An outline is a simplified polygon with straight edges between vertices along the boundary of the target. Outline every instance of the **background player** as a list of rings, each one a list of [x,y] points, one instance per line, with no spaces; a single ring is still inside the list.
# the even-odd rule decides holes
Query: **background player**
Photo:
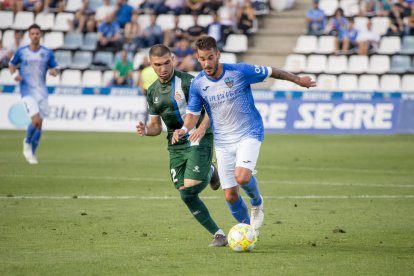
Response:
[[[46,48],[40,45],[41,33],[40,25],[32,24],[28,30],[29,32],[30,44],[19,48],[12,58],[9,64],[9,69],[15,80],[20,82],[20,91],[22,99],[28,113],[31,118],[31,122],[27,129],[26,136],[23,142],[23,155],[30,164],[39,164],[35,153],[41,137],[43,119],[47,117],[49,108],[48,103],[48,91],[46,85],[46,74],[48,70],[50,75],[55,76],[58,74],[56,61],[52,50]],[[18,69],[18,64],[21,67]]]
[[[269,76],[276,79],[288,80],[304,87],[312,87],[317,84],[308,77],[301,77],[275,68],[246,64],[223,64],[219,63],[220,55],[215,39],[208,36],[203,36],[196,41],[197,55],[203,70],[193,81],[190,90],[190,98],[183,127],[174,131],[172,143],[180,141],[197,122],[204,106],[211,120],[214,131],[214,140],[220,178],[225,197],[232,214],[238,222],[251,223],[256,230],[263,224],[264,217],[263,206],[263,198],[260,194],[256,179],[253,174],[259,154],[261,143],[264,138],[264,128],[260,114],[255,107],[250,84],[265,81]],[[239,193],[239,187],[245,190],[250,199],[251,205],[251,221],[248,213],[248,209]],[[188,140],[193,141],[198,138],[191,134]]]
[[[151,48],[149,54],[151,64],[159,78],[148,88],[147,98],[150,120],[146,126],[142,121],[138,123],[137,128],[138,136],[155,136],[160,134],[162,129],[161,117],[167,127],[168,148],[170,155],[170,166],[171,178],[175,186],[179,191],[182,199],[198,222],[215,237],[210,246],[224,246],[228,243],[223,230],[219,228],[211,217],[207,208],[198,195],[207,185],[210,180],[213,189],[218,189],[220,185],[217,170],[212,166],[213,144],[213,137],[208,116],[202,113],[199,121],[194,124],[198,126],[193,132],[196,142],[192,144],[185,138],[178,140],[174,145],[170,143],[174,130],[182,127],[186,110],[190,85],[193,77],[189,74],[174,70],[173,57],[168,47],[158,44]]]

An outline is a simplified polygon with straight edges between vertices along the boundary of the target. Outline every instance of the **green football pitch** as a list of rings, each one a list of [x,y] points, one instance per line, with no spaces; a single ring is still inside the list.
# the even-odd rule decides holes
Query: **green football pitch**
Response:
[[[256,248],[251,253],[236,253],[227,248],[208,248],[213,237],[196,223],[178,196],[170,181],[165,136],[139,138],[133,133],[103,133],[45,132],[38,150],[39,165],[28,165],[21,154],[24,131],[0,131],[0,275],[309,275],[413,275],[414,268],[414,136],[373,136],[267,135],[263,144],[257,168],[259,185],[265,201],[265,219]],[[215,191],[207,189],[201,194],[213,217],[226,232],[236,223],[227,207],[221,190]]]

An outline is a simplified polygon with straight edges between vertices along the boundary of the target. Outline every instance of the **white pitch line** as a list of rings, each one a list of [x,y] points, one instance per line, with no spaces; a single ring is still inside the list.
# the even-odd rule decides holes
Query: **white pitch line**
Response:
[[[25,199],[32,200],[68,200],[72,199],[74,200],[78,199],[83,200],[129,200],[133,199],[148,200],[179,200],[181,197],[173,196],[76,196],[76,198],[73,196],[0,196],[0,200],[21,200]],[[356,195],[352,196],[330,195],[325,196],[317,195],[309,195],[305,196],[264,196],[265,199],[413,199],[414,195]],[[222,200],[224,197],[214,196],[210,196],[201,198],[205,199],[218,200],[218,199]]]
[[[32,175],[12,174],[7,175],[0,175],[0,178],[48,178],[46,179],[54,178],[58,179],[87,180],[115,181],[137,181],[160,182],[169,182],[170,180],[166,178],[155,178],[147,177],[149,178],[137,177],[128,177],[106,176],[82,176],[54,175]],[[392,184],[366,183],[353,183],[329,182],[307,181],[275,180],[260,180],[259,178],[259,183],[273,184],[292,185],[305,185],[328,186],[332,186],[351,187],[355,186],[362,187],[372,187],[395,188],[414,188],[414,184]]]
[[[315,171],[334,171],[343,172],[362,173],[383,174],[404,174],[413,175],[414,171],[407,171],[385,170],[365,169],[343,168],[333,168],[317,167],[295,166],[289,166],[267,165],[262,165],[257,167],[258,170],[263,169],[273,169],[278,170],[276,169],[285,170],[294,170]]]

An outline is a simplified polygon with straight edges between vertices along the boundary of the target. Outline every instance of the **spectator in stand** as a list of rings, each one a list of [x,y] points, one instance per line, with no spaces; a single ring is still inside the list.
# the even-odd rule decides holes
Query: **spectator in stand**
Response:
[[[351,51],[352,51],[356,50],[358,46],[357,41],[358,31],[354,26],[354,20],[353,18],[349,18],[348,23],[348,27],[344,30],[340,30],[338,36],[335,40],[335,54],[338,55],[342,53],[347,54]]]
[[[205,4],[206,0],[186,0],[186,5],[187,7],[190,11],[190,13],[194,14],[202,14],[203,8],[204,10],[204,2]]]
[[[165,0],[165,5],[168,9],[169,12],[171,12],[176,15],[184,14],[189,13],[189,9],[188,9],[186,4],[186,0]]]
[[[95,15],[96,24],[99,26],[99,25],[105,18],[107,16],[114,13],[115,9],[115,7],[116,6],[112,5],[110,0],[103,0],[103,5],[98,7],[96,10]]]
[[[327,31],[328,34],[334,36],[338,36],[341,31],[345,31],[346,30],[348,25],[348,21],[344,15],[344,12],[342,8],[337,8],[334,14],[334,15],[331,19],[327,25],[328,30]]]
[[[411,14],[411,7],[413,3],[413,0],[398,0],[397,3],[400,4],[403,10],[404,16],[410,16]]]
[[[213,12],[217,12],[220,7],[223,6],[223,1],[221,0],[209,0],[211,1],[206,1],[204,4],[204,8],[203,10],[204,14],[210,13]]]
[[[120,53],[120,59],[116,64],[114,70],[114,76],[113,85],[118,86],[132,86],[133,82],[132,74],[133,70],[133,66],[132,62],[128,59],[128,53],[124,50],[123,49]]]
[[[369,19],[367,23],[367,30],[359,32],[357,37],[358,49],[358,53],[361,55],[368,55],[369,52],[375,52],[378,47],[380,40],[380,35],[372,30],[372,21]]]
[[[156,23],[157,17],[155,14],[151,14],[149,19],[150,21],[150,25],[146,27],[143,31],[141,36],[138,40],[138,44],[140,48],[145,48],[150,47],[156,44],[161,44],[163,43],[163,39],[164,33],[161,27],[157,24]]]
[[[174,27],[165,31],[164,34],[164,44],[169,47],[173,47],[177,41],[178,41],[185,37],[185,31],[181,28],[179,26],[179,18],[181,18],[177,15],[175,15],[173,20],[174,22]]]
[[[406,34],[412,36],[414,36],[414,4],[412,4],[412,7],[411,14],[408,18],[407,23],[407,29]]]
[[[138,13],[134,12],[131,18],[131,21],[126,24],[124,30],[124,36],[123,49],[127,51],[128,53],[132,53],[136,51],[138,47],[139,39],[140,34],[141,36],[141,28],[139,24],[138,23]]]
[[[313,0],[313,7],[307,11],[306,17],[307,27],[307,34],[310,35],[318,35],[322,34],[322,33],[325,28],[326,22],[326,18],[325,14],[323,10],[319,8],[319,0]]]
[[[65,0],[44,0],[43,12],[47,13],[51,9],[52,9],[57,12],[64,12],[65,6]]]
[[[206,28],[202,27],[203,26],[198,25],[198,16],[197,14],[193,14],[193,26],[189,27],[186,32],[187,38],[191,43],[195,41],[200,35],[207,34],[207,32]]]
[[[126,0],[117,0],[117,4],[116,2],[114,13],[115,11],[116,20],[119,24],[121,28],[124,28],[125,24],[131,21],[132,13],[133,15],[133,10],[132,6],[128,5],[126,2]]]
[[[186,38],[182,38],[181,40],[176,43],[173,51],[174,55],[174,65],[178,70],[187,72],[190,71],[194,71],[194,66],[197,62],[197,60],[193,58],[195,52],[189,42]]]
[[[224,5],[218,9],[218,15],[220,19],[221,24],[227,26],[232,29],[236,28],[237,20],[236,16],[237,12],[237,5],[232,2],[234,1],[230,0],[225,0]]]
[[[254,21],[256,20],[255,12],[251,3],[249,0],[248,0],[244,2],[244,5],[240,6],[239,7],[237,13],[237,29],[242,31],[244,35],[250,35],[249,30],[252,29]]]
[[[89,4],[89,0],[83,0],[82,7],[75,12],[75,16],[73,20],[68,19],[69,29],[71,31],[82,32],[86,32],[87,30],[86,26],[91,16],[93,19],[94,13],[94,11],[90,8]]]
[[[98,44],[99,48],[111,48],[117,50],[121,49],[120,48],[121,37],[120,32],[120,27],[118,22],[114,20],[114,15],[110,14],[105,19],[99,26],[98,29]]]
[[[42,11],[43,7],[43,5],[42,0],[23,0],[23,9],[26,11],[34,11],[35,14],[37,14]]]
[[[160,14],[166,13],[168,11],[168,7],[164,4],[165,0],[146,0],[141,4],[140,8],[144,10],[145,13],[149,13]]]
[[[226,26],[225,26],[220,23],[220,19],[217,13],[218,12],[211,12],[212,18],[213,18],[213,22],[208,25],[207,28],[207,34],[212,37],[216,39],[219,50],[223,50],[222,49],[225,44],[226,39],[231,29],[230,29]]]
[[[389,27],[387,31],[387,35],[390,36],[401,36],[403,35],[405,30],[404,17],[404,12],[403,7],[399,4],[397,3],[393,5],[392,10],[388,17],[389,19]]]
[[[3,42],[1,38],[0,40],[0,69],[9,67],[8,66],[9,58],[8,52],[9,53],[8,49],[4,47],[3,46]]]

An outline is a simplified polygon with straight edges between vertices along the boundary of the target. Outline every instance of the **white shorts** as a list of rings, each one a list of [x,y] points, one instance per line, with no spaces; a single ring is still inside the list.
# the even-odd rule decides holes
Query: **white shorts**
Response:
[[[235,167],[241,167],[246,168],[254,172],[258,158],[260,150],[261,142],[252,138],[248,138],[243,140],[236,144],[222,148],[216,148],[216,155],[218,166],[218,171],[220,179],[222,189],[226,189],[238,186],[238,184],[235,179]]]
[[[47,98],[39,100],[37,100],[33,97],[31,96],[26,96],[22,98],[23,103],[29,116],[32,117],[37,114],[43,119],[47,117],[49,113],[49,109],[48,100]]]

